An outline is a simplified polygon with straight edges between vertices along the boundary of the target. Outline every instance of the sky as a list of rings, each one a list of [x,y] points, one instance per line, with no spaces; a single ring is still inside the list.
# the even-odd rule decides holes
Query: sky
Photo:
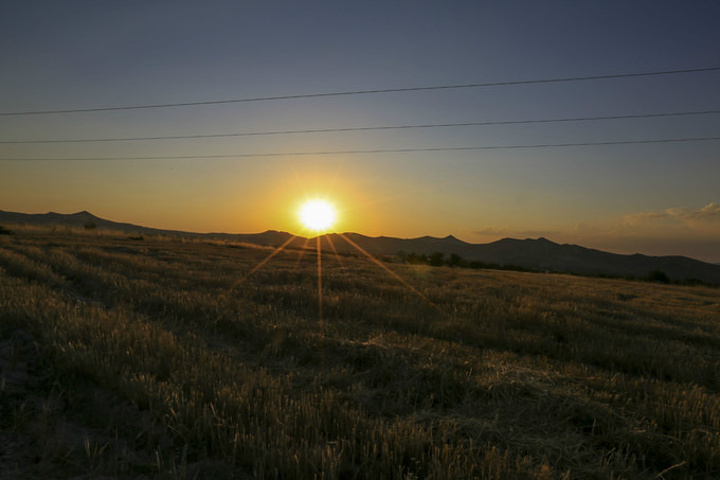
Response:
[[[539,120],[720,110],[720,70],[691,73],[579,81],[298,98],[176,107],[27,115],[0,115],[0,210],[32,213],[89,211],[103,218],[153,227],[200,232],[256,233],[271,229],[305,234],[296,213],[307,198],[327,198],[339,208],[337,230],[405,238],[453,235],[470,243],[486,243],[506,237],[547,239],[620,253],[683,255],[720,264],[720,140],[661,143],[363,153],[330,152],[612,142],[713,137],[720,136],[720,114],[544,123],[395,129],[153,140],[58,143],[7,143],[26,141],[184,136],[434,124]],[[720,67],[720,3],[713,1],[432,1],[74,1],[53,2],[30,0],[0,4],[0,114],[75,109],[202,102],[323,93],[539,80]]]

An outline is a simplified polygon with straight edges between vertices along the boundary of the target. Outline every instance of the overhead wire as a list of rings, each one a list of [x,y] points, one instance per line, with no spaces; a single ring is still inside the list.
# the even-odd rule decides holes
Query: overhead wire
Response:
[[[16,140],[0,141],[0,144],[46,144],[79,143],[120,142],[190,139],[221,138],[256,136],[293,135],[324,133],[353,132],[409,129],[466,127],[475,126],[488,126],[534,124],[563,123],[589,121],[603,121],[629,119],[652,118],[719,114],[720,110],[707,110],[703,111],[669,112],[604,116],[569,117],[570,118],[517,120],[501,121],[461,122],[425,124],[392,125],[306,129],[210,134],[198,134],[163,136],[133,137],[105,138],[70,139],[28,140]]]
[[[670,75],[720,71],[720,66],[700,68],[612,74],[538,79],[445,85],[424,86],[399,88],[376,89],[284,95],[204,101],[155,104],[125,105],[116,106],[47,110],[0,112],[1,117],[84,113],[166,108],[258,102],[301,99],[362,95],[422,91],[477,88],[572,82]]]
[[[369,94],[520,85],[584,81],[718,71],[720,67],[703,68],[574,77],[432,86],[335,92],[243,98],[239,99],[163,104],[128,105],[123,106],[16,112],[0,112],[0,116],[36,115],[127,110],[221,104]],[[355,127],[229,133],[117,138],[34,140],[14,140],[0,141],[0,144],[81,143],[100,142],[139,141],[278,135],[424,128],[444,128],[470,126],[527,124],[614,120],[640,118],[704,115],[720,113],[720,109],[688,112],[662,112],[658,113],[566,118],[475,122],[463,122]],[[137,160],[251,158],[293,156],[373,154],[394,153],[519,149],[665,143],[716,141],[719,137],[695,137],[646,140],[638,140],[517,145],[401,148],[397,149],[378,149],[301,152],[245,153],[227,155],[104,157],[61,158],[0,158],[0,161],[71,161]]]
[[[438,152],[492,150],[519,149],[553,148],[576,147],[645,144],[680,143],[714,141],[720,140],[720,135],[711,137],[701,137],[637,140],[594,142],[562,143],[514,145],[498,145],[447,147],[432,147],[385,149],[343,150],[298,152],[249,153],[214,155],[147,156],[125,157],[91,157],[69,158],[0,158],[0,161],[119,161],[142,160],[220,159],[225,158],[248,158],[341,155],[402,153],[425,152]]]

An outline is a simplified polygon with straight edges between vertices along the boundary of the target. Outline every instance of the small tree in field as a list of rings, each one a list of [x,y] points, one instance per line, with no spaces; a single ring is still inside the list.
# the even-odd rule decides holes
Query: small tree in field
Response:
[[[433,252],[429,257],[429,261],[428,263],[432,266],[442,266],[444,263],[444,254],[441,252]]]
[[[660,270],[654,270],[649,273],[648,277],[647,277],[649,281],[656,282],[669,283],[670,280],[666,273]]]
[[[447,264],[452,267],[454,267],[459,266],[457,267],[463,266],[463,260],[461,256],[455,253],[451,253],[449,259],[447,260]]]

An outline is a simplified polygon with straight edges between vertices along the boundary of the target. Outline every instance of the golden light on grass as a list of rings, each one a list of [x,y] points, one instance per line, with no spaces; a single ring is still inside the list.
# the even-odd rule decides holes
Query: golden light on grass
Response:
[[[339,264],[343,263],[333,241],[331,232],[338,219],[337,208],[328,200],[317,198],[307,200],[301,204],[297,211],[298,218],[303,227],[317,235],[314,237],[317,262],[317,293],[318,323],[322,329],[323,323],[323,292],[322,269],[322,241],[326,240],[332,249]],[[411,292],[417,295],[433,307],[438,308],[422,293],[413,287],[401,277],[345,235],[338,232],[337,236],[392,276]],[[293,235],[278,247],[240,279],[231,286],[227,293],[231,292],[286,248],[298,237]],[[308,249],[310,238],[306,238],[303,246],[299,250],[299,254],[295,265],[297,269],[302,257]]]
[[[444,315],[424,302],[409,301],[395,282],[386,281],[390,269],[412,274],[416,266],[391,264],[368,269],[362,242],[350,234],[324,236],[362,253],[343,257],[349,276],[335,269],[325,286],[327,317],[322,331],[313,320],[315,285],[307,280],[316,272],[311,261],[295,263],[292,239],[273,251],[198,239],[180,242],[171,237],[148,237],[141,246],[121,234],[52,231],[48,228],[0,239],[0,346],[12,350],[11,358],[0,354],[0,364],[9,373],[0,378],[0,398],[10,413],[1,419],[18,447],[6,450],[8,478],[36,478],[54,470],[59,477],[197,476],[209,464],[218,477],[344,478],[351,471],[358,479],[453,478],[720,478],[720,323],[720,290],[710,287],[484,269],[437,268],[414,279],[416,295],[440,300]],[[263,278],[233,295],[222,295],[222,288],[232,285],[241,270]],[[30,415],[22,405],[69,405],[76,397],[98,400]],[[68,422],[85,431],[87,435],[67,435]],[[317,248],[310,240],[296,253],[312,253]],[[108,419],[104,428],[93,420],[103,414]],[[161,255],[147,255],[150,247]]]
[[[337,213],[335,208],[329,201],[318,199],[313,199],[305,202],[301,207],[298,213],[301,223],[310,230],[317,232],[325,232],[332,228],[336,221],[337,217]]]
[[[298,212],[299,218],[304,227],[319,234],[324,233],[331,229],[335,223],[337,218],[337,212],[333,204],[326,200],[318,199],[312,199],[303,203]],[[317,261],[318,297],[318,320],[321,327],[322,325],[322,314],[323,310],[322,297],[322,265],[321,260],[322,256],[321,249],[321,239],[319,235],[316,239]]]

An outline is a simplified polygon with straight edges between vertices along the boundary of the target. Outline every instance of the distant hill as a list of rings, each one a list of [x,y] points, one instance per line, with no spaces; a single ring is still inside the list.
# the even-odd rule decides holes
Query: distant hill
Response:
[[[396,255],[400,252],[422,254],[441,252],[447,255],[454,253],[466,260],[474,260],[497,265],[510,265],[541,270],[581,274],[644,277],[654,271],[662,271],[672,280],[687,280],[694,279],[709,283],[720,284],[720,266],[707,263],[681,256],[649,256],[640,254],[626,255],[616,254],[569,244],[558,244],[545,238],[519,240],[507,238],[486,244],[471,244],[450,236],[439,238],[426,236],[412,239],[405,239],[389,237],[371,237],[355,233],[344,233],[348,238],[373,255]],[[155,234],[218,239],[278,247],[293,236],[287,232],[269,231],[255,234],[197,233],[157,229],[103,219],[86,211],[70,214],[47,213],[43,214],[29,214],[0,211],[0,225],[22,224],[81,228],[90,221],[100,229],[108,229],[133,234]],[[330,248],[329,240],[340,253],[356,252],[339,234],[329,234],[323,239],[324,248]],[[290,248],[302,248],[307,245],[305,237],[297,237],[290,244]]]
[[[160,233],[166,231],[156,229],[141,227],[126,223],[119,223],[103,219],[85,211],[72,214],[61,214],[53,212],[42,214],[31,214],[8,212],[0,210],[0,223],[5,224],[14,224],[40,226],[55,226],[62,227],[83,228],[86,224],[91,223],[100,229],[108,229],[130,233],[149,232],[156,232]]]
[[[169,230],[140,226],[128,223],[115,222],[98,217],[86,211],[70,214],[61,214],[53,212],[42,214],[30,214],[0,211],[0,224],[11,224],[35,226],[49,226],[79,228],[84,228],[86,224],[91,223],[95,225],[97,229],[109,230],[132,234],[174,235],[195,238],[207,238],[222,239],[271,246],[280,245],[293,235],[285,232],[268,231],[256,234],[237,234],[215,233],[206,234],[173,230]]]
[[[650,256],[639,254],[626,255],[616,254],[569,244],[559,244],[544,238],[522,240],[506,238],[487,244],[472,244],[464,242],[452,236],[442,238],[426,237],[411,239],[404,239],[384,237],[368,237],[357,234],[345,234],[367,251],[376,255],[395,255],[401,251],[408,253],[428,254],[439,251],[448,255],[454,253],[467,260],[476,260],[490,264],[519,266],[533,269],[580,274],[643,277],[654,271],[662,271],[672,280],[687,280],[694,279],[709,283],[720,284],[720,266],[681,256]],[[331,234],[333,242],[340,251],[352,251],[337,234]]]

